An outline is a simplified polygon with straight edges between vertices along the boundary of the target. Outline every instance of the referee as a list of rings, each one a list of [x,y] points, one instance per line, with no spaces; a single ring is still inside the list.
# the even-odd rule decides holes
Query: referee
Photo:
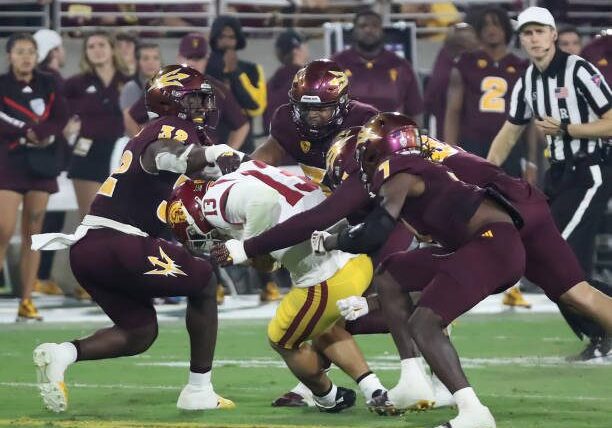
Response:
[[[527,124],[533,119],[537,127],[546,135],[547,143],[546,153],[551,165],[546,174],[545,190],[549,198],[551,211],[559,229],[576,254],[588,279],[592,274],[595,237],[612,193],[612,146],[602,143],[602,138],[612,136],[612,93],[600,71],[581,57],[564,53],[555,46],[557,35],[554,18],[546,8],[529,7],[518,16],[518,29],[520,41],[532,63],[514,86],[508,117],[492,143],[487,159],[498,165],[502,164]],[[607,354],[610,350],[611,341],[600,326],[576,315],[561,303],[560,310],[578,337],[588,336],[591,342],[577,358],[583,360]],[[590,281],[594,286],[607,294],[612,296],[612,287],[606,284]]]

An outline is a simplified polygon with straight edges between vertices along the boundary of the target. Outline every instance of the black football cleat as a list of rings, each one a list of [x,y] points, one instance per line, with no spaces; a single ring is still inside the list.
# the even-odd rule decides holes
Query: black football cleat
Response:
[[[366,402],[366,406],[371,412],[376,413],[381,416],[399,416],[405,413],[406,409],[400,409],[396,408],[394,404],[389,400],[387,392],[379,389],[374,392],[371,399]]]
[[[272,407],[307,407],[308,404],[301,395],[291,391],[284,394],[272,402]]]
[[[321,405],[317,402],[315,396],[315,405],[321,412],[332,413],[337,413],[354,406],[356,399],[356,394],[354,390],[342,387],[337,387],[336,399],[334,406],[330,407],[326,407]]]
[[[599,358],[607,357],[610,353],[612,346],[612,339],[609,335],[604,337],[599,337],[591,338],[589,342],[582,352],[576,355],[568,357],[566,361],[587,361]]]

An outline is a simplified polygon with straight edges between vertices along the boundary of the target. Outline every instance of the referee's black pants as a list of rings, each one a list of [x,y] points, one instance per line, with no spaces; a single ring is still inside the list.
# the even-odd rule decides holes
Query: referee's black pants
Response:
[[[612,286],[598,281],[592,281],[593,259],[595,248],[595,238],[607,209],[608,201],[612,195],[612,162],[593,161],[590,157],[576,161],[572,166],[564,162],[553,164],[546,174],[545,190],[549,198],[551,212],[562,235],[567,241],[576,255],[592,286],[612,297]],[[586,336],[593,340],[605,336],[605,330],[595,322],[574,312],[563,303],[558,303],[560,311],[576,335],[581,339]]]

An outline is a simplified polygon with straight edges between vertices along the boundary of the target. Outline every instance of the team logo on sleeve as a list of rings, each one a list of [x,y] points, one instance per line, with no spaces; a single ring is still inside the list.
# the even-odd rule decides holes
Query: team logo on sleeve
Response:
[[[301,150],[305,153],[307,153],[309,152],[311,148],[311,144],[309,141],[303,140],[299,142]]]
[[[591,79],[596,86],[599,87],[601,85],[602,79],[600,75],[595,74],[595,75],[592,76]]]
[[[159,275],[177,277],[175,276],[180,275],[187,276],[187,274],[181,270],[179,265],[174,262],[163,250],[160,246],[159,248],[160,254],[161,259],[155,256],[148,256],[148,260],[154,267],[154,269],[144,273],[146,275]]]

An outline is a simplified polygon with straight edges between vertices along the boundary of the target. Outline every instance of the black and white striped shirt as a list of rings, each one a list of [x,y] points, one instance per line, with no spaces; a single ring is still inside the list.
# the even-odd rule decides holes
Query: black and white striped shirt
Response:
[[[598,69],[579,56],[566,54],[558,49],[545,72],[540,72],[532,63],[515,85],[512,94],[508,120],[515,125],[526,125],[531,119],[549,116],[569,124],[587,123],[595,121],[612,108],[612,93],[608,84]],[[546,135],[551,161],[561,161],[572,158],[578,151],[590,154],[600,150],[602,142],[601,138],[590,139],[586,138],[579,139],[567,136],[561,137]]]

